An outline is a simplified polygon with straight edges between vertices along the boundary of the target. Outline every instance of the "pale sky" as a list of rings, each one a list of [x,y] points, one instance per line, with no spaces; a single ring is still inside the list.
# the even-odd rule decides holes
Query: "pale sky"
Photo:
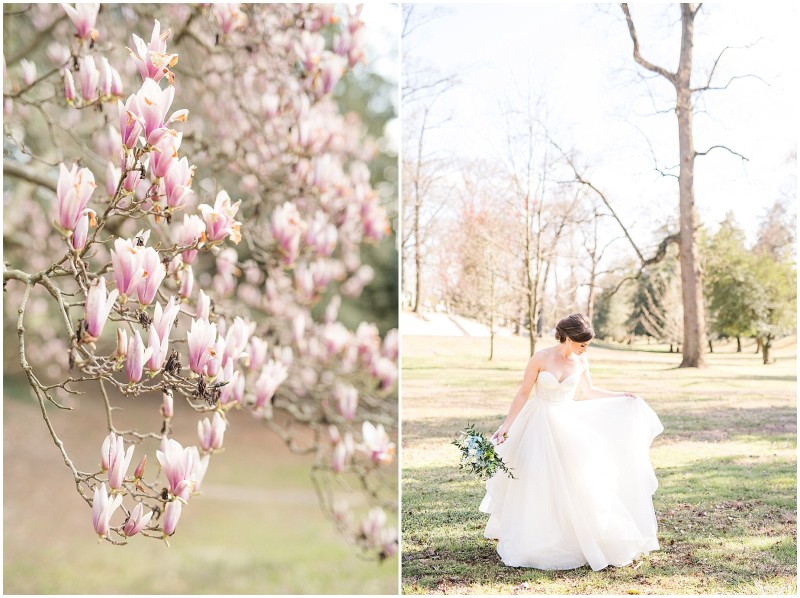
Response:
[[[675,105],[671,84],[660,78],[644,82],[638,74],[652,76],[633,61],[631,40],[619,5],[570,4],[476,5],[449,4],[404,45],[440,71],[458,73],[463,84],[436,101],[436,109],[453,117],[448,126],[431,134],[429,148],[455,150],[466,157],[501,155],[504,137],[498,108],[501,98],[513,92],[515,78],[524,89],[529,72],[534,90],[542,90],[549,105],[559,145],[576,148],[591,180],[608,194],[641,245],[647,245],[657,225],[677,215],[677,178],[663,177],[653,170],[653,159],[645,139],[650,140],[662,169],[678,164],[676,119],[674,113],[654,114]],[[694,85],[705,83],[711,64],[723,48],[757,43],[751,49],[728,49],[717,66],[714,82],[722,86],[732,75],[757,74],[770,85],[751,78],[734,81],[726,91],[708,91],[696,99],[695,148],[700,152],[712,145],[725,145],[749,158],[748,163],[720,148],[695,161],[695,198],[701,219],[712,231],[730,209],[753,241],[758,221],[766,207],[783,194],[796,197],[796,163],[790,158],[796,147],[798,98],[796,30],[798,11],[794,4],[704,4],[695,22]],[[631,10],[645,58],[668,69],[676,69],[680,39],[680,13],[677,5],[633,4]],[[421,12],[432,10],[431,4],[417,7]]]

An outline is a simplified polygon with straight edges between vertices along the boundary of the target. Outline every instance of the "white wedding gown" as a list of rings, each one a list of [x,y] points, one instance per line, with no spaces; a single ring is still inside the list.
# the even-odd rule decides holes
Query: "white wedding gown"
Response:
[[[542,371],[538,376],[534,393],[509,429],[508,439],[497,447],[497,451],[517,479],[498,473],[487,481],[487,493],[479,508],[490,515],[484,536],[499,540],[497,551],[505,565],[543,569],[572,569],[588,564],[593,570],[626,565],[638,556],[659,548],[652,497],[657,487],[657,480],[649,459],[649,448],[654,438],[664,430],[656,414],[642,399],[623,396],[592,400],[574,401],[580,375],[573,374],[560,383],[550,372]]]

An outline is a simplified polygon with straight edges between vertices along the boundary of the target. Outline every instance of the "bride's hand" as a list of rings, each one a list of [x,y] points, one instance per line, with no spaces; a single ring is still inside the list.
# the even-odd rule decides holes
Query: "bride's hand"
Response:
[[[493,435],[491,439],[494,443],[498,445],[504,443],[508,438],[508,428],[504,422]]]

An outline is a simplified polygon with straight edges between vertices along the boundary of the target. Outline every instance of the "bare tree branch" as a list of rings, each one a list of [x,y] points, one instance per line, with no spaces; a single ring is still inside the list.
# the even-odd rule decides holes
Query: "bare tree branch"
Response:
[[[622,3],[621,7],[625,15],[630,35],[633,42],[633,56],[635,61],[643,67],[650,71],[658,74],[669,80],[673,85],[677,85],[677,75],[668,71],[662,67],[652,64],[641,56],[638,38],[627,3]]]
[[[724,149],[733,154],[739,157],[744,161],[749,161],[749,159],[743,155],[723,145],[715,145],[710,147],[706,150],[702,152],[695,151],[694,156],[703,156],[708,154],[712,150],[716,148]]]
[[[14,177],[40,186],[55,192],[56,190],[56,182],[44,176],[25,166],[10,160],[4,160],[3,165],[3,171],[4,175]]]

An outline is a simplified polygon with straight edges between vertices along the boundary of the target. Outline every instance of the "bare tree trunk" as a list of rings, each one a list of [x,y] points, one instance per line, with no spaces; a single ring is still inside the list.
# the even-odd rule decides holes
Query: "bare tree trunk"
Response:
[[[759,337],[756,337],[756,349],[755,354],[759,354],[761,352],[763,345],[763,341],[761,336],[757,336]]]
[[[634,45],[634,60],[648,70],[664,77],[672,83],[676,91],[676,109],[678,125],[680,164],[679,181],[680,235],[680,261],[683,305],[684,309],[683,358],[680,367],[701,367],[705,366],[704,349],[707,340],[702,290],[702,274],[696,240],[697,217],[695,211],[693,181],[696,152],[693,145],[692,116],[692,93],[690,82],[692,67],[693,39],[693,25],[696,11],[691,4],[684,3],[680,4],[682,27],[680,57],[677,72],[673,73],[646,60],[641,56],[637,34],[627,4],[622,4],[622,9],[626,17],[630,35]]]
[[[770,352],[772,341],[774,337],[770,334],[769,334],[764,337],[763,344],[763,364],[767,365],[773,363],[770,359]]]
[[[737,346],[737,353],[741,353],[742,351],[741,337],[740,336],[736,336]]]

